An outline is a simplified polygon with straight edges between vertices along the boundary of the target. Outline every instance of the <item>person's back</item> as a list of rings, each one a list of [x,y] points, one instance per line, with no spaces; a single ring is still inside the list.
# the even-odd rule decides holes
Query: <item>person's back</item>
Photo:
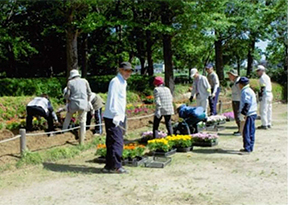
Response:
[[[68,87],[70,91],[69,99],[70,105],[69,109],[77,111],[78,110],[87,110],[88,106],[88,101],[87,86],[85,86],[89,83],[84,79],[78,78],[74,78],[68,82]]]
[[[156,87],[154,90],[158,95],[160,99],[161,105],[161,114],[164,115],[170,115],[174,114],[173,103],[173,98],[169,88],[166,87],[162,85],[163,86]]]
[[[36,97],[31,101],[29,102],[27,106],[31,107],[32,106],[36,106],[40,107],[44,109],[47,114],[48,110],[48,104],[49,102],[47,98],[43,97]]]

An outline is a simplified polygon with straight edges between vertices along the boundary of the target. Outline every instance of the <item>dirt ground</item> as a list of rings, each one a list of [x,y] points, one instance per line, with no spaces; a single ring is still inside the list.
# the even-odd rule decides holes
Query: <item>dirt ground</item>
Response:
[[[104,165],[93,163],[95,150],[87,151],[75,159],[58,161],[57,163],[44,163],[38,166],[32,166],[27,168],[0,174],[0,204],[19,204],[23,205],[44,204],[62,204],[66,205],[77,204],[87,205],[92,204],[220,204],[287,204],[287,105],[279,104],[273,104],[273,129],[267,131],[257,130],[256,137],[255,151],[249,155],[239,155],[238,151],[242,146],[242,138],[229,135],[236,130],[234,122],[226,123],[226,130],[219,132],[219,145],[211,148],[194,147],[194,151],[187,153],[177,153],[172,156],[172,163],[163,169],[139,168],[129,168],[130,175],[103,174],[99,171]],[[257,121],[257,127],[261,122]]]

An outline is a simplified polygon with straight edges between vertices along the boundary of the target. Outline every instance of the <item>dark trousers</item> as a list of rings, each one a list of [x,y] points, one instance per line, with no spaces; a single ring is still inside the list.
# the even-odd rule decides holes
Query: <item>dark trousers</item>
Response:
[[[94,115],[95,123],[96,125],[98,124],[102,124],[102,108],[101,108],[97,110],[96,109]],[[103,126],[101,125],[100,125],[96,126],[95,125],[94,133],[101,134],[103,133]],[[87,112],[87,114],[86,125],[90,125],[91,124],[91,120],[93,116],[92,116],[91,112]],[[89,129],[89,127],[85,128],[88,129]]]
[[[232,106],[235,120],[238,128],[238,132],[240,132],[240,101],[232,101]]]
[[[33,130],[32,129],[32,121],[34,116],[38,116],[43,117],[47,120],[48,124],[48,131],[50,131],[54,130],[53,122],[53,118],[52,113],[48,111],[49,114],[47,114],[43,108],[38,106],[27,106],[26,109],[27,113],[26,122],[26,129],[29,131]]]
[[[216,95],[215,93],[215,97],[209,97],[209,103],[210,111],[210,115],[217,115],[217,104],[219,96],[220,90],[219,86],[217,89]],[[213,94],[213,89],[212,92]]]
[[[244,149],[248,151],[248,152],[252,152],[254,147],[255,137],[255,122],[257,115],[250,115],[252,116],[247,116],[246,119],[243,131],[243,139]]]
[[[123,148],[124,142],[123,137],[123,133],[120,127],[115,127],[115,124],[114,124],[112,119],[104,118],[106,133],[106,146],[107,150],[106,159],[106,163],[105,168],[108,169],[117,169],[122,167],[121,161]],[[123,123],[120,122],[120,126],[124,127],[123,126]]]
[[[159,118],[158,119],[155,115],[154,117],[153,128],[153,138],[158,138],[158,130],[160,122],[163,116],[162,116]],[[164,118],[165,118],[165,122],[168,133],[168,135],[172,135],[173,133],[173,132],[171,124],[171,115],[165,115]]]

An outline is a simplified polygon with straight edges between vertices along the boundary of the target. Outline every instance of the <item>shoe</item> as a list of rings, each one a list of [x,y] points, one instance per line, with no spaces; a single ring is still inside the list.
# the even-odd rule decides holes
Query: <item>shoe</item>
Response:
[[[129,171],[125,169],[122,167],[117,169],[116,168],[115,173],[120,174],[128,174],[129,172]]]
[[[267,128],[271,129],[272,128],[271,125],[268,125]]]
[[[240,149],[239,151],[241,152],[238,154],[243,155],[247,155],[251,153],[247,150],[245,149]]]
[[[104,167],[101,171],[103,172],[101,173],[112,173],[113,171],[113,170],[105,168]]]
[[[262,126],[258,126],[257,129],[261,129],[266,130],[268,129],[267,126],[266,126],[260,125]]]
[[[241,133],[237,131],[238,132],[234,132],[233,135],[236,136],[241,136]]]

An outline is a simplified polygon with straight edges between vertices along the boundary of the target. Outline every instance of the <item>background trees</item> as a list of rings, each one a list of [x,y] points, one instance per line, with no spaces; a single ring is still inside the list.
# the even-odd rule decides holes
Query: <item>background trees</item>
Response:
[[[209,62],[213,62],[220,79],[224,80],[225,67],[242,68],[246,69],[248,77],[252,72],[256,60],[260,60],[261,55],[265,55],[269,67],[279,69],[283,68],[287,69],[288,54],[287,49],[287,6],[285,0],[228,0],[221,1],[213,0],[160,0],[156,1],[142,0],[106,0],[90,1],[86,0],[46,1],[23,1],[9,0],[0,2],[0,72],[2,76],[17,77],[50,76],[52,72],[56,75],[65,75],[72,69],[80,67],[83,75],[101,75],[114,73],[120,61],[128,61],[141,65],[141,75],[153,75],[153,62],[164,62],[166,67],[165,82],[172,91],[174,84],[173,69],[203,68]],[[255,47],[260,40],[269,43],[265,53]]]

